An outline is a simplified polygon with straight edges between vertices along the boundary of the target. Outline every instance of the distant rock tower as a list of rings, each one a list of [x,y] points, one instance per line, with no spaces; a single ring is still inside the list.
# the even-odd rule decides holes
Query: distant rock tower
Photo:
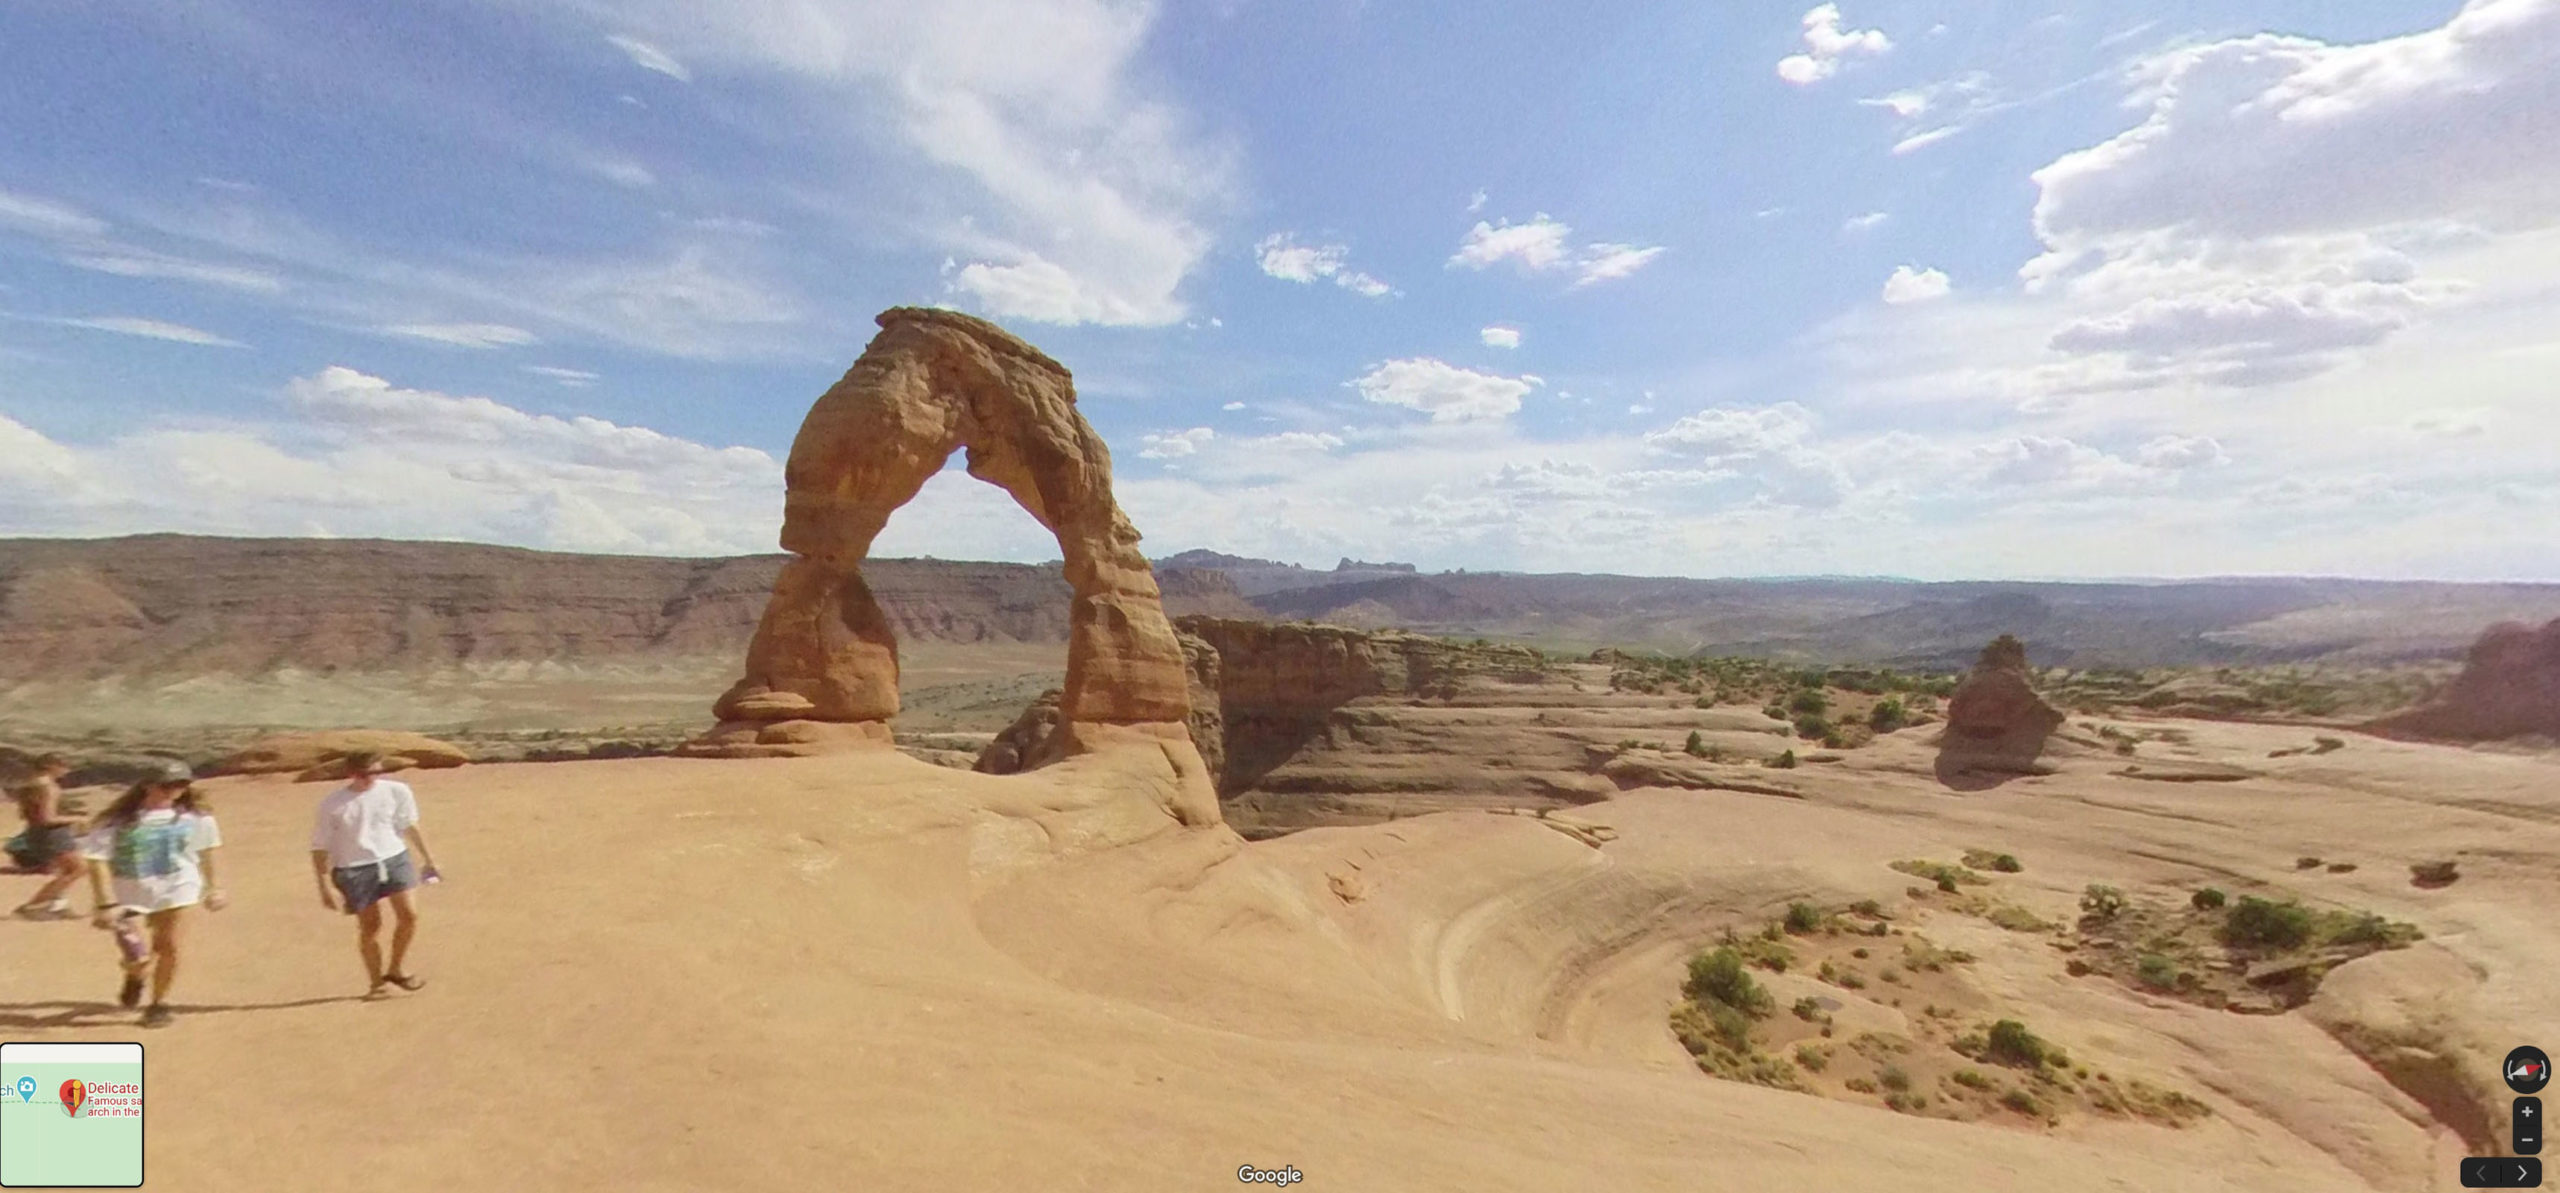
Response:
[[[1987,645],[1950,696],[1946,709],[1947,725],[1940,739],[1939,773],[1942,779],[1965,773],[2037,773],[2043,769],[2037,761],[2049,736],[2065,721],[2065,715],[2042,699],[2032,686],[2025,647],[2017,638],[2004,633]]]
[[[1177,756],[1176,769],[1206,773],[1183,725],[1188,711],[1185,661],[1136,531],[1112,497],[1108,448],[1077,411],[1069,371],[1029,345],[984,320],[937,309],[893,308],[877,317],[881,329],[846,375],[816,402],[799,430],[788,458],[782,546],[795,556],[781,571],[748,653],[744,675],[713,706],[720,725],[684,752],[713,758],[794,755],[892,740],[888,723],[900,709],[895,633],[864,582],[861,564],[889,516],[962,448],[970,475],[1000,486],[1057,538],[1072,594],[1067,674],[1058,713],[1066,754],[1082,753],[1109,736],[1153,738]]]

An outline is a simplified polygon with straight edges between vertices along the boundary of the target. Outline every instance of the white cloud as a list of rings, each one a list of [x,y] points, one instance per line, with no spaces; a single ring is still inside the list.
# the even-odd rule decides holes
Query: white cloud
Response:
[[[1213,244],[1207,228],[1232,199],[1235,152],[1223,139],[1203,133],[1137,65],[1160,7],[1121,0],[985,0],[969,4],[870,4],[789,0],[740,0],[708,6],[689,0],[580,0],[576,9],[596,31],[675,49],[690,69],[802,85],[813,147],[832,135],[845,152],[833,165],[854,175],[879,173],[874,149],[887,143],[929,167],[895,164],[931,234],[963,260],[951,286],[990,315],[1042,322],[1164,326],[1189,316],[1178,290]]]
[[[1341,437],[1325,432],[1284,432],[1246,442],[1256,446],[1265,446],[1285,450],[1329,451],[1343,446],[1345,442]]]
[[[1839,506],[1853,487],[1848,473],[1835,458],[1811,445],[1814,424],[1810,411],[1794,402],[1754,409],[1712,408],[1686,416],[1665,429],[1645,435],[1644,442],[1656,452],[1703,465],[1716,475],[1743,478],[1755,491],[1757,500],[1768,504],[1822,509]]]
[[[692,82],[692,74],[682,63],[655,46],[635,38],[611,34],[606,40],[626,54],[633,63],[645,69],[688,83]]]
[[[1457,252],[1447,261],[1448,266],[1481,270],[1508,260],[1525,273],[1571,272],[1574,276],[1573,289],[1630,275],[1666,252],[1662,247],[1603,242],[1590,243],[1578,251],[1569,246],[1570,227],[1540,212],[1524,224],[1478,221],[1465,236]]]
[[[1465,210],[1466,214],[1474,214],[1482,210],[1489,200],[1489,196],[1486,190],[1479,188],[1471,196]]]
[[[2148,441],[2139,448],[2134,459],[2145,467],[2173,471],[2228,463],[2229,459],[2222,445],[2215,438],[2166,435]]]
[[[1928,301],[1946,296],[1950,291],[1950,280],[1946,274],[1934,268],[1916,269],[1908,265],[1897,267],[1884,284],[1881,294],[1882,300],[1888,304],[1901,305]]]
[[[79,268],[119,276],[141,278],[166,278],[261,294],[276,294],[286,289],[283,281],[274,273],[261,269],[204,262],[145,250],[112,246],[93,251],[76,251],[62,258],[65,263]]]
[[[1524,271],[1541,272],[1560,267],[1567,261],[1570,228],[1540,212],[1525,224],[1513,225],[1507,219],[1495,224],[1479,221],[1469,232],[1448,264],[1480,270],[1505,260],[1515,260]]]
[[[576,388],[587,387],[601,378],[596,372],[556,366],[525,365],[523,371],[551,379],[561,385]]]
[[[1391,285],[1367,273],[1347,268],[1348,247],[1340,244],[1306,245],[1298,243],[1292,233],[1283,232],[1267,236],[1255,245],[1257,265],[1269,277],[1304,284],[1330,278],[1336,285],[1366,297],[1377,298],[1393,293]]]
[[[1891,147],[1890,152],[1897,156],[1912,153],[1950,138],[1963,131],[1966,126],[1952,125],[1928,130],[1907,136],[1899,140]]]
[[[1882,211],[1872,211],[1846,219],[1841,227],[1844,234],[1861,234],[1880,226],[1890,219],[1889,213]]]
[[[2143,469],[2106,453],[2065,438],[2026,434],[1979,447],[1974,450],[1985,481],[1995,485],[2060,489],[2084,488],[2137,480],[2147,475]]]
[[[385,334],[464,348],[481,349],[528,345],[540,342],[533,334],[520,328],[498,324],[463,323],[389,325],[377,329]]]
[[[2047,251],[2020,272],[2031,291],[2056,291],[2093,310],[2055,331],[2051,346],[2066,353],[2103,357],[2152,384],[2188,382],[2252,388],[2327,372],[2356,359],[2461,295],[2462,284],[2423,279],[2419,263],[2463,239],[2510,237],[2560,225],[2560,155],[2517,151],[2560,122],[2560,6],[2533,0],[2473,0],[2440,28],[2370,43],[2343,45],[2268,34],[2172,48],[2141,61],[2129,75],[2148,111],[2137,127],[2036,170],[2035,230]]]
[[[1506,349],[1517,349],[1522,341],[1521,332],[1515,327],[1493,325],[1480,328],[1480,340],[1485,346]]]
[[[1231,401],[1222,405],[1221,409],[1228,412],[1240,411],[1246,409],[1247,403],[1240,401]]]
[[[1203,446],[1216,438],[1214,430],[1206,427],[1196,427],[1189,430],[1143,434],[1140,457],[1151,459],[1170,459],[1192,456]]]
[[[65,325],[195,345],[239,348],[247,346],[236,340],[189,326],[145,318],[125,316],[100,317],[59,320]]]
[[[103,236],[110,228],[106,223],[66,205],[40,198],[0,189],[0,226],[52,238],[65,239]]]
[[[770,550],[779,512],[772,496],[781,484],[781,463],[753,448],[717,448],[599,419],[535,415],[485,399],[403,388],[351,369],[332,367],[287,385],[285,418],[216,431],[140,427],[93,446],[68,446],[0,417],[0,527],[11,533],[100,534],[145,531],[301,535],[315,532],[405,538],[460,538],[558,549],[698,554]]]
[[[1802,21],[1805,52],[1782,59],[1777,65],[1777,73],[1782,80],[1801,87],[1834,76],[1846,60],[1880,55],[1892,48],[1889,38],[1879,30],[1843,30],[1841,12],[1836,4],[1826,3],[1805,13]]]
[[[1435,423],[1503,419],[1519,410],[1522,398],[1541,382],[1532,377],[1510,377],[1460,368],[1432,358],[1400,358],[1375,366],[1351,384],[1369,401],[1427,412]]]

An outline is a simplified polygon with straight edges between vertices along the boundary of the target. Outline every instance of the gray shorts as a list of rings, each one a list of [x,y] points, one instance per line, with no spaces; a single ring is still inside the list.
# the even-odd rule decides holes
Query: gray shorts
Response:
[[[331,882],[343,898],[346,911],[350,914],[359,913],[387,896],[413,889],[418,885],[411,857],[404,851],[386,860],[347,867],[334,867],[330,872]]]

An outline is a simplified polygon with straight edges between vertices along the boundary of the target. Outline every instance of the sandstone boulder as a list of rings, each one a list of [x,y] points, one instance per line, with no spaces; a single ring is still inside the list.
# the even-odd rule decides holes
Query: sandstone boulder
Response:
[[[2424,705],[2382,719],[2367,728],[2388,736],[2451,741],[2490,741],[2538,735],[2560,739],[2560,618],[2537,629],[2513,621],[2492,625],[2470,647],[2463,670],[2439,697]]]
[[[2037,761],[2048,739],[2065,720],[2064,714],[2043,700],[2032,686],[2024,644],[2005,633],[1986,646],[1976,662],[1950,696],[1946,706],[1946,726],[1941,735],[1938,770],[1942,779],[1952,782],[1957,775],[2038,773],[2045,769]]]
[[[418,733],[376,730],[333,730],[275,735],[257,741],[204,769],[208,775],[257,774],[294,774],[298,781],[322,781],[345,776],[344,762],[351,753],[368,752],[383,756],[385,769],[448,768],[465,765],[471,758],[462,748]]]
[[[980,752],[972,769],[988,774],[1016,774],[1035,769],[1064,757],[1060,734],[1062,690],[1050,689],[1043,694]]]

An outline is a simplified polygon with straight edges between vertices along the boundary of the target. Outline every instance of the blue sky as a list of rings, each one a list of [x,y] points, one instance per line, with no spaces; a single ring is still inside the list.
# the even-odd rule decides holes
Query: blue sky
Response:
[[[461,538],[577,550],[702,554],[772,549],[782,456],[806,407],[857,354],[882,306],[935,303],[992,316],[1065,361],[1114,453],[1122,500],[1159,554],[1199,546],[1325,565],[1341,554],[1450,567],[1726,575],[1837,573],[2001,577],[2294,573],[2560,580],[2560,154],[2560,0],[2146,5],[1937,3],[1480,5],[1014,0],[935,6],[792,0],[443,0],[398,6],[103,3],[0,7],[0,534],[208,532]],[[948,473],[891,524],[882,552],[1040,560],[1056,550],[999,492]]]

